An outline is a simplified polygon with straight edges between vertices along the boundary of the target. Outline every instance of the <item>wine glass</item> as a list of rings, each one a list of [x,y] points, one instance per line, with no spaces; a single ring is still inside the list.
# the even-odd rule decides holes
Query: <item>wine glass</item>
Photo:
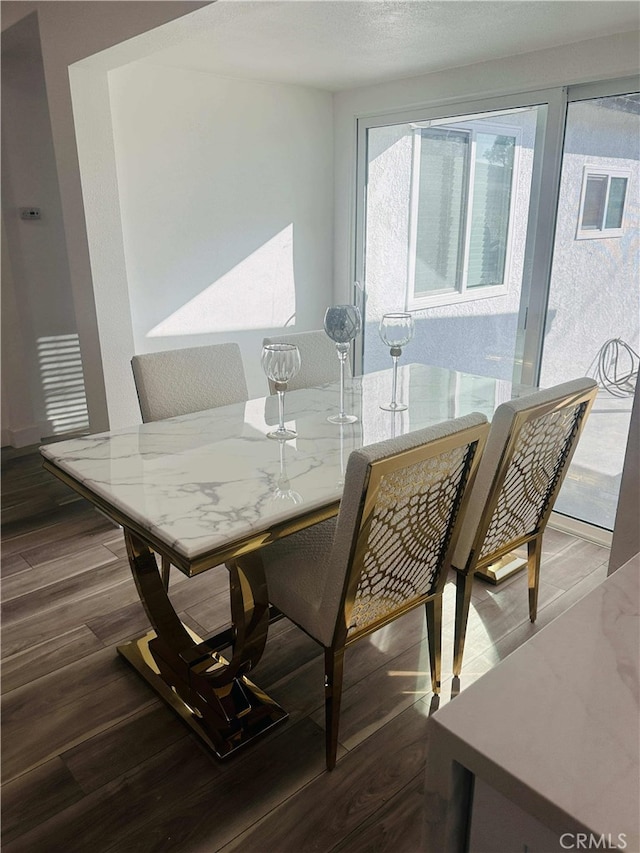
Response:
[[[414,333],[414,325],[413,314],[406,312],[384,314],[380,322],[379,333],[382,340],[390,349],[390,354],[393,360],[392,398],[389,404],[380,406],[381,409],[388,411],[404,411],[409,407],[405,404],[397,402],[396,398],[397,390],[397,373],[398,359],[402,351],[402,347],[409,343]]]
[[[352,340],[354,340],[361,330],[361,316],[359,308],[350,304],[330,307],[326,311],[324,321],[324,329],[329,338],[335,342],[337,352],[340,362],[340,394],[339,413],[328,417],[327,420],[332,423],[341,424],[352,423],[358,420],[356,415],[345,413],[344,392],[346,363]]]
[[[274,439],[288,439],[295,438],[298,434],[293,430],[285,428],[284,421],[284,395],[287,388],[287,383],[298,373],[301,364],[300,353],[297,346],[289,343],[272,343],[263,346],[261,360],[262,367],[268,379],[272,381],[278,396],[279,425],[277,430],[267,433],[267,437]]]

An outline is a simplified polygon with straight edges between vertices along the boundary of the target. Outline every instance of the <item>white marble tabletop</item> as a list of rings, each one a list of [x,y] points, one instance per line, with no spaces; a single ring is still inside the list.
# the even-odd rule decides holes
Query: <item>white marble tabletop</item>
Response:
[[[427,755],[427,795],[432,806],[447,799],[441,788],[447,774],[443,764],[456,762],[475,774],[561,837],[563,833],[581,831],[616,840],[623,835],[623,849],[640,852],[639,675],[640,621],[639,605],[640,559],[638,555],[430,718],[430,741],[438,755],[438,766],[433,768]],[[438,828],[428,823],[428,834]]]
[[[283,445],[265,436],[277,423],[277,398],[269,397],[161,421],[42,446],[42,455],[96,497],[105,509],[111,507],[189,561],[296,516],[339,501],[348,454],[357,447],[479,410],[491,418],[498,403],[532,390],[513,386],[509,382],[421,365],[407,365],[399,369],[398,398],[409,404],[408,411],[394,414],[380,410],[379,404],[391,398],[391,370],[372,373],[347,381],[346,410],[358,414],[358,423],[339,427],[326,421],[338,408],[338,385],[287,392],[285,400],[285,419],[299,434]]]

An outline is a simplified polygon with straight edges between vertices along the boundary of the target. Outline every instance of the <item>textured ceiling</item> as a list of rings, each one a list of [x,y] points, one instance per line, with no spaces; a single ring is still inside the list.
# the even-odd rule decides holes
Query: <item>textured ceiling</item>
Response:
[[[220,0],[193,14],[198,21],[198,36],[154,53],[151,61],[229,76],[302,84],[334,91],[456,67],[640,28],[640,4],[633,2],[541,0],[500,0],[443,0],[401,0],[397,3],[378,0]]]

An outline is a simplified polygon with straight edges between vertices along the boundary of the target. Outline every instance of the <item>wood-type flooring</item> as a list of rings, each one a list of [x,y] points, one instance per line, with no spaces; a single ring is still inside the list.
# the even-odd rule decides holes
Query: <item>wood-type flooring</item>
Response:
[[[272,625],[264,656],[251,677],[289,712],[289,720],[226,762],[217,762],[117,653],[116,645],[147,630],[148,624],[129,571],[121,531],[42,468],[38,452],[2,450],[2,853],[92,853],[148,851],[275,853],[388,851],[414,853],[421,850],[421,795],[425,761],[425,725],[436,703],[432,696],[422,607],[347,650],[338,765],[330,774],[324,767],[323,660],[320,648],[286,619]],[[462,690],[598,584],[606,577],[608,549],[548,528],[543,551],[539,615],[535,626],[528,622],[526,578],[522,573],[498,588],[476,582],[460,686]],[[184,622],[203,635],[225,625],[229,619],[226,571],[216,569],[191,580],[173,570],[171,597]],[[453,698],[451,671],[454,585],[449,583],[445,594],[442,705]]]

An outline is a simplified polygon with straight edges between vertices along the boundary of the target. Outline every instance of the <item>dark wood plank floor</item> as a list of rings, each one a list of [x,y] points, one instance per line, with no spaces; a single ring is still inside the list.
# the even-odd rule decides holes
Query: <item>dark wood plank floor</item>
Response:
[[[316,644],[285,620],[274,625],[254,679],[290,712],[289,721],[226,763],[216,762],[116,652],[116,645],[149,627],[129,572],[120,531],[41,468],[37,452],[4,450],[2,456],[2,844],[4,852],[139,851],[298,853],[302,851],[388,851],[414,853],[420,850],[425,721],[436,703],[428,688],[428,660],[422,610],[416,611],[348,650],[338,766],[331,774],[324,769],[322,656]],[[539,617],[535,627],[527,619],[526,577],[518,576],[498,589],[477,583],[460,686],[462,690],[605,578],[609,550],[549,528],[545,537]],[[184,621],[199,632],[211,632],[229,620],[226,572],[213,571],[191,580],[174,571],[171,596]],[[444,684],[440,704],[451,700],[453,585],[449,583],[444,603]]]

